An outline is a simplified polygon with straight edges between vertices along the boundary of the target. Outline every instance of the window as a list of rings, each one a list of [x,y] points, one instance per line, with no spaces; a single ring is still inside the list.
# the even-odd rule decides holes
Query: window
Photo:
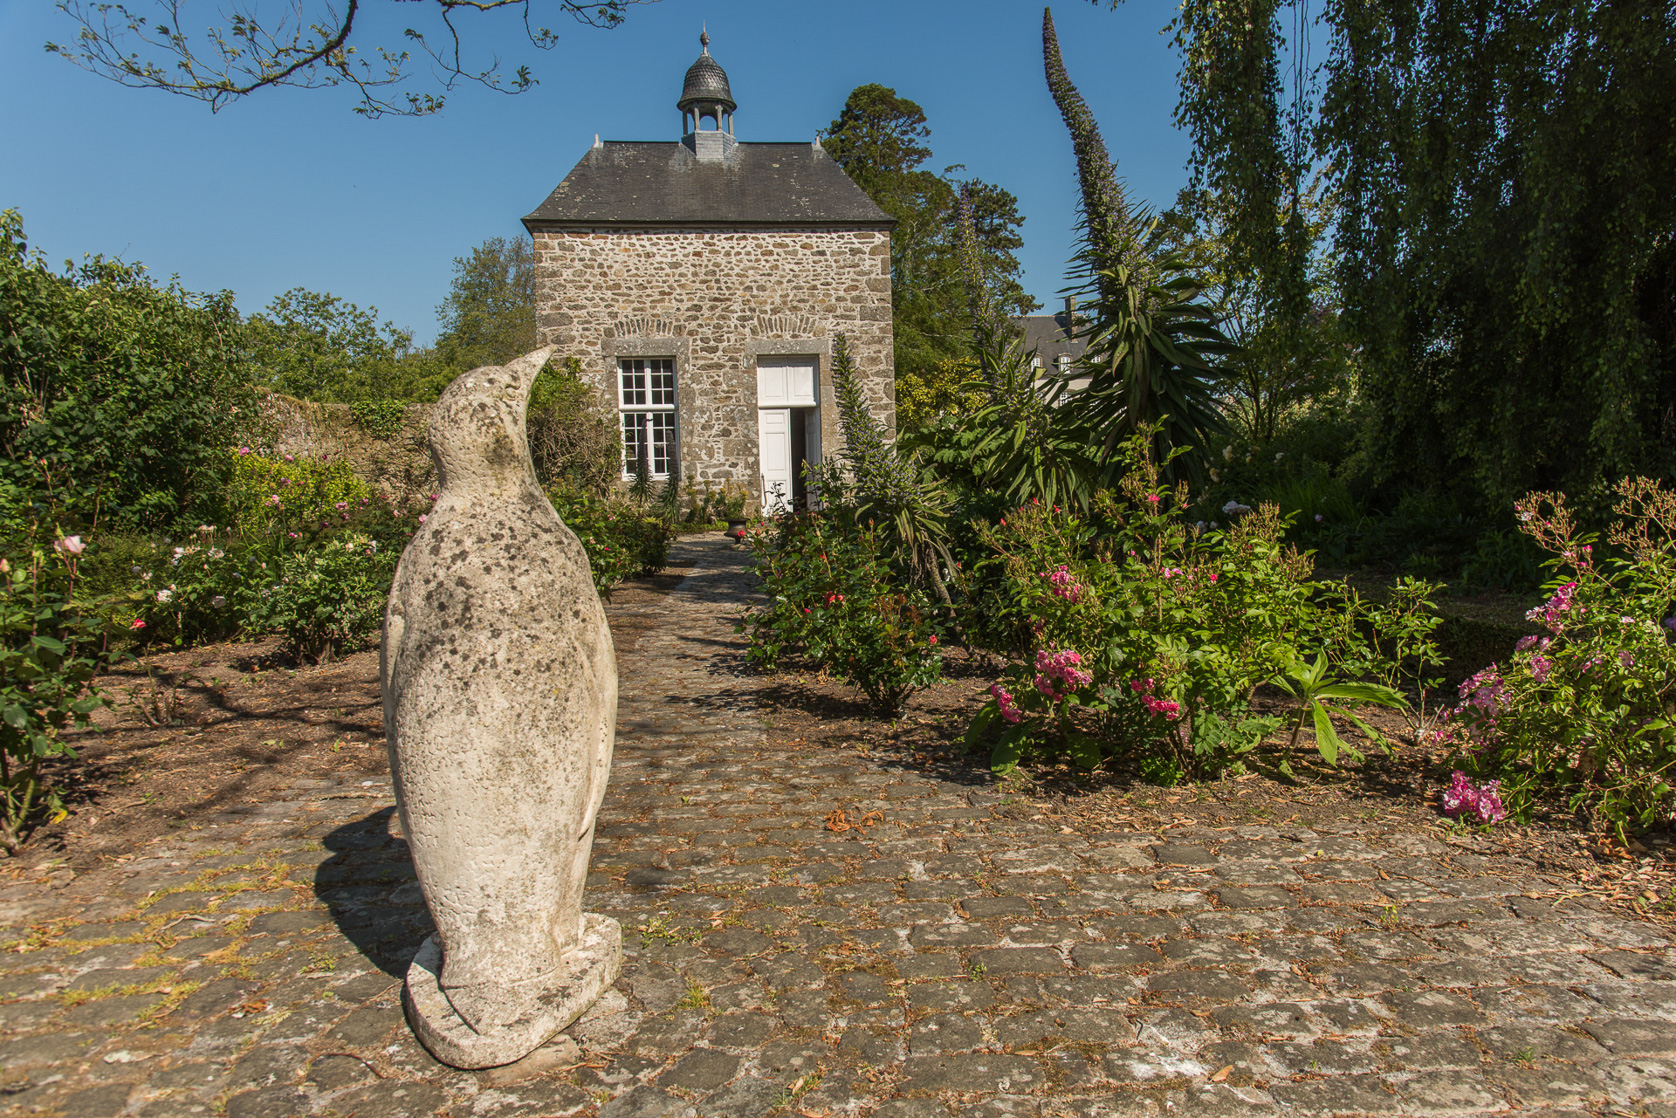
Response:
[[[624,477],[630,477],[643,452],[654,480],[668,478],[677,461],[675,398],[675,364],[672,358],[624,358],[619,363],[619,399],[624,450]]]

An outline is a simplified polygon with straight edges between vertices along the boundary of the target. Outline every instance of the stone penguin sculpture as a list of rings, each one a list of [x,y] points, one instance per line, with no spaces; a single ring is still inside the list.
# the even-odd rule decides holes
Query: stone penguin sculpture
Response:
[[[524,429],[529,392],[552,350],[543,348],[500,367],[485,367],[460,375],[440,397],[429,423],[431,454],[440,478],[440,496],[400,558],[387,605],[381,655],[385,727],[399,811],[423,894],[437,929],[410,967],[404,999],[414,1031],[437,1058],[459,1067],[488,1067],[520,1059],[573,1021],[614,981],[621,965],[621,931],[615,920],[581,912],[596,815],[606,787],[616,726],[617,678],[612,640],[584,550],[536,483]]]

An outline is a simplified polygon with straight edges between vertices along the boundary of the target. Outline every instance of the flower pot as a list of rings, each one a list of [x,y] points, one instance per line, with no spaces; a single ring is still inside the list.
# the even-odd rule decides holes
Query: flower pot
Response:
[[[744,538],[747,519],[742,517],[728,519],[724,535],[738,543]]]

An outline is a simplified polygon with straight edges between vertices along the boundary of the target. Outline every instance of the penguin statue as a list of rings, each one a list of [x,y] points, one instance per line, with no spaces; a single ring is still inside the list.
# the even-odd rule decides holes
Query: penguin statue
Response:
[[[413,1031],[438,1060],[464,1069],[496,1066],[521,1059],[579,1017],[616,978],[621,966],[621,929],[615,920],[581,911],[596,815],[608,780],[616,721],[617,677],[612,640],[584,550],[537,485],[524,431],[528,396],[552,349],[542,349],[499,367],[481,367],[456,378],[436,403],[429,426],[430,449],[440,480],[440,496],[401,557],[387,603],[381,657],[385,727],[400,818],[435,929],[409,968],[404,1000]]]

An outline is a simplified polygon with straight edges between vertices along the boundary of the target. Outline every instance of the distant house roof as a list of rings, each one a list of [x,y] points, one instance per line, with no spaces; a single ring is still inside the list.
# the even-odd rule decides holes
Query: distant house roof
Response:
[[[546,200],[522,221],[529,230],[610,225],[689,227],[739,226],[744,227],[825,226],[890,230],[896,222],[865,195],[822,148],[808,143],[736,143],[723,160],[701,161],[684,142],[607,142],[591,148]]]
[[[1024,346],[1026,350],[1035,349],[1045,365],[1055,364],[1060,354],[1067,354],[1074,359],[1080,357],[1086,349],[1086,339],[1073,336],[1076,326],[1083,324],[1081,315],[1076,316],[1077,321],[1074,326],[1071,314],[1063,312],[1051,315],[1044,314],[1017,316],[1012,321],[1024,331]]]

